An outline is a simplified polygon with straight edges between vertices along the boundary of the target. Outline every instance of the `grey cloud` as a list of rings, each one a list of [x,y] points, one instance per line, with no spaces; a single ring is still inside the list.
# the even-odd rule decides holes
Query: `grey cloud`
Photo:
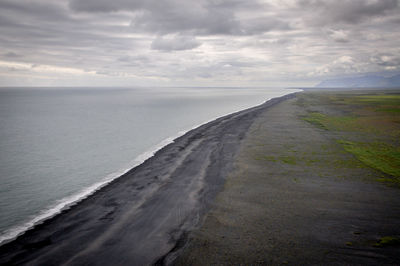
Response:
[[[214,64],[207,66],[193,66],[187,69],[188,70],[184,73],[178,73],[178,75],[184,76],[188,76],[192,78],[200,77],[201,78],[210,78],[221,77],[219,78],[236,77],[241,76],[243,72],[242,72],[241,68],[234,67],[227,65],[223,65],[219,63],[216,64]]]
[[[210,72],[202,72],[198,74],[198,77],[205,78],[212,78],[212,76]]]
[[[82,12],[115,12],[123,10],[133,11],[142,8],[145,4],[146,1],[134,0],[120,0],[116,1],[102,0],[69,0],[69,6],[72,10]]]
[[[149,56],[142,55],[128,56],[130,55],[125,55],[120,57],[116,60],[118,65],[122,68],[127,68],[129,69],[139,67],[144,68],[142,69],[156,67],[156,65],[152,63],[154,59]]]
[[[234,60],[226,61],[221,61],[223,62],[219,63],[219,67],[223,67],[225,66],[243,68],[260,66],[263,65],[263,62],[257,61],[246,61],[238,59]]]
[[[173,33],[191,32],[197,34],[205,35],[210,34],[233,34],[238,33],[239,23],[235,17],[233,9],[223,8],[210,4],[209,1],[198,1],[194,2],[182,1],[163,1],[153,5],[147,5],[140,14],[133,19],[131,25],[133,29],[154,32],[162,34]]]
[[[169,12],[161,12],[157,14],[150,12],[145,12],[133,19],[131,25],[132,29],[162,34],[175,33],[191,33],[200,35],[217,34],[223,34],[228,35],[240,33],[238,22],[231,16],[227,14],[201,14],[191,15],[185,12],[173,10]]]
[[[8,70],[11,72],[24,72],[24,70],[18,69],[13,67],[9,67]]]
[[[267,17],[262,17],[249,19],[242,22],[242,25],[241,30],[244,35],[249,35],[261,33],[276,30],[280,31],[284,31],[292,29],[288,22],[282,20],[271,16],[265,16]]]
[[[397,29],[400,22],[398,1],[390,0],[325,0],[280,1],[242,0],[69,0],[62,1],[40,0],[0,0],[0,57],[4,60],[0,69],[2,78],[7,76],[7,71],[24,71],[31,77],[52,66],[68,69],[88,70],[88,74],[82,79],[95,80],[91,75],[97,72],[95,83],[106,76],[111,81],[128,83],[129,77],[142,78],[149,77],[153,80],[186,80],[190,83],[198,77],[210,80],[259,80],[266,81],[265,76],[286,79],[304,78],[309,72],[321,75],[328,73],[352,73],[356,71],[382,71],[399,68],[398,47],[400,34]],[[42,67],[31,69],[22,66],[41,65]],[[354,61],[345,60],[350,56]]]
[[[164,36],[160,37],[159,35],[152,43],[151,47],[153,50],[170,51],[188,50],[193,49],[200,46],[202,44],[193,37],[183,36]]]
[[[126,11],[134,13],[134,18],[131,22],[131,26],[133,30],[150,31],[163,34],[186,31],[194,31],[205,34],[209,33],[220,34],[229,34],[235,31],[236,24],[232,10],[223,5],[213,5],[208,1],[202,1],[190,2],[183,0],[171,0],[163,1],[149,0],[145,1],[137,0],[136,1],[122,0],[106,1],[108,0],[70,0],[69,5],[72,10],[82,12],[111,12]]]
[[[3,56],[9,58],[18,58],[22,56],[14,52],[7,52],[9,53],[4,53]]]
[[[330,36],[334,41],[339,42],[345,43],[350,41],[349,33],[343,30],[331,30],[329,33]]]
[[[167,0],[163,1],[149,0],[145,1],[139,0],[133,1],[121,0],[107,1],[103,0],[99,1],[93,0],[70,0],[69,5],[71,9],[81,12],[110,12],[127,11],[133,13],[133,18],[131,22],[131,26],[134,31],[152,32],[160,34],[177,33],[182,33],[184,32],[199,35],[207,35],[211,34],[222,35],[250,35],[272,30],[286,30],[290,29],[289,24],[272,16],[265,16],[254,19],[252,16],[243,20],[238,17],[237,11],[250,10],[256,10],[265,9],[265,5],[262,5],[255,2],[244,3],[240,1],[223,1],[201,0],[193,2],[182,0]]]
[[[373,1],[359,0],[341,0],[343,1],[331,0],[322,1],[320,0],[300,0],[298,3],[298,7],[305,10],[307,12],[314,12],[312,19],[308,20],[311,24],[318,25],[332,23],[349,23],[354,24],[373,17],[386,15],[384,14],[391,12],[398,7],[398,0],[377,0]]]
[[[117,61],[122,62],[145,62],[149,61],[149,58],[145,56],[140,55],[138,56],[124,56],[117,58]]]
[[[115,74],[109,71],[103,70],[99,70],[95,72],[97,75],[114,76],[113,75],[115,76]]]
[[[74,17],[70,14],[66,14],[69,10],[64,8],[62,5],[58,6],[51,3],[45,8],[46,1],[26,2],[22,1],[17,4],[10,4],[6,2],[1,3],[0,6],[5,8],[0,9],[0,39],[5,46],[7,44],[19,47],[25,47],[29,46],[31,50],[37,47],[53,49],[57,47],[66,49],[80,47],[97,47],[125,49],[135,47],[131,44],[135,39],[115,36],[118,33],[122,33],[126,32],[127,26],[116,26],[102,25],[101,22],[107,19],[111,19],[111,16],[104,17],[100,16],[93,17],[89,16],[84,16]],[[45,16],[42,14],[53,14],[53,18],[49,15]],[[119,17],[124,18],[123,14]]]
[[[32,17],[38,19],[42,21],[47,21],[58,20],[56,21],[65,20],[69,20],[70,18],[66,10],[65,10],[60,6],[60,2],[56,1],[47,2],[43,1],[26,2],[24,1],[16,1],[2,0],[0,3],[0,10],[2,10],[2,15],[7,15],[16,12],[25,17],[23,19],[31,19]]]
[[[400,55],[389,53],[380,53],[371,57],[371,62],[372,62],[381,66],[388,67],[400,67]]]

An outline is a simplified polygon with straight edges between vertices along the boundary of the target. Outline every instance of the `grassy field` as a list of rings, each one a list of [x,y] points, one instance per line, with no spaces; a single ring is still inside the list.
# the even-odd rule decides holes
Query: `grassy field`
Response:
[[[351,92],[310,92],[303,95],[299,95],[297,104],[307,109],[307,115],[302,119],[324,130],[332,131],[336,134],[337,142],[342,146],[344,150],[352,154],[360,161],[367,166],[385,173],[387,176],[377,180],[381,181],[400,184],[400,91],[363,92],[359,91]],[[324,104],[325,108],[321,108]]]

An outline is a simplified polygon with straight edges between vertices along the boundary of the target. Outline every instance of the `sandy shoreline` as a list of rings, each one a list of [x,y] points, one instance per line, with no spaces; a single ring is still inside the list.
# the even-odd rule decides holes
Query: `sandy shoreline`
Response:
[[[337,102],[331,104],[325,99],[341,99],[337,95],[318,98],[317,94],[301,93],[294,98],[280,103],[263,112],[254,122],[242,144],[234,163],[234,169],[227,178],[223,189],[217,196],[201,227],[189,234],[189,243],[175,262],[176,265],[400,265],[400,191],[398,187],[392,187],[375,180],[386,176],[381,172],[364,165],[351,154],[345,151],[337,141],[345,137],[352,137],[356,142],[363,136],[367,142],[367,134],[330,130],[313,125],[303,119],[309,112],[316,112],[338,116],[348,115],[351,106],[342,114]],[[382,238],[393,242],[386,245],[381,244]]]
[[[337,142],[345,136],[368,141],[367,135],[323,129],[305,121],[307,114],[318,112],[335,115],[347,114],[350,109],[342,110],[311,93],[305,92],[276,98],[262,105],[222,117],[192,130],[159,151],[151,158],[72,208],[29,231],[12,242],[0,247],[0,264],[11,265],[187,265],[400,265],[400,226],[400,189],[377,182],[377,178],[392,178],[379,171],[364,165]],[[394,239],[394,244],[378,246],[380,239]]]
[[[262,105],[225,116],[194,129],[157,152],[155,156],[130,171],[76,205],[30,230],[15,240],[0,247],[0,264],[57,265],[95,264],[110,265],[144,265],[172,261],[176,251],[184,244],[187,233],[196,226],[206,210],[209,203],[221,188],[225,177],[232,167],[232,162],[241,141],[256,117],[269,107],[283,100],[293,97],[293,94],[270,100]]]

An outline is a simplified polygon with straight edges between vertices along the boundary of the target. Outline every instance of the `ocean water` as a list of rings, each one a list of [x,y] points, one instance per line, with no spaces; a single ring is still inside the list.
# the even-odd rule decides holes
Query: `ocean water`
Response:
[[[227,114],[260,104],[266,100],[296,91],[292,89],[228,88],[0,88],[0,243],[13,238],[25,230],[85,197],[151,156],[155,151],[185,132],[203,123]]]

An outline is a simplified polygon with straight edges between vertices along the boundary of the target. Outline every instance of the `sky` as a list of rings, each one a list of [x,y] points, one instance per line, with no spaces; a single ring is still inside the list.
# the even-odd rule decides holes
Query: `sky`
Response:
[[[400,73],[400,0],[273,0],[269,1],[247,0],[19,0],[0,0],[0,86],[264,86],[268,87],[285,86],[289,87],[312,86],[325,79],[341,76],[350,76],[372,73],[389,76]]]

